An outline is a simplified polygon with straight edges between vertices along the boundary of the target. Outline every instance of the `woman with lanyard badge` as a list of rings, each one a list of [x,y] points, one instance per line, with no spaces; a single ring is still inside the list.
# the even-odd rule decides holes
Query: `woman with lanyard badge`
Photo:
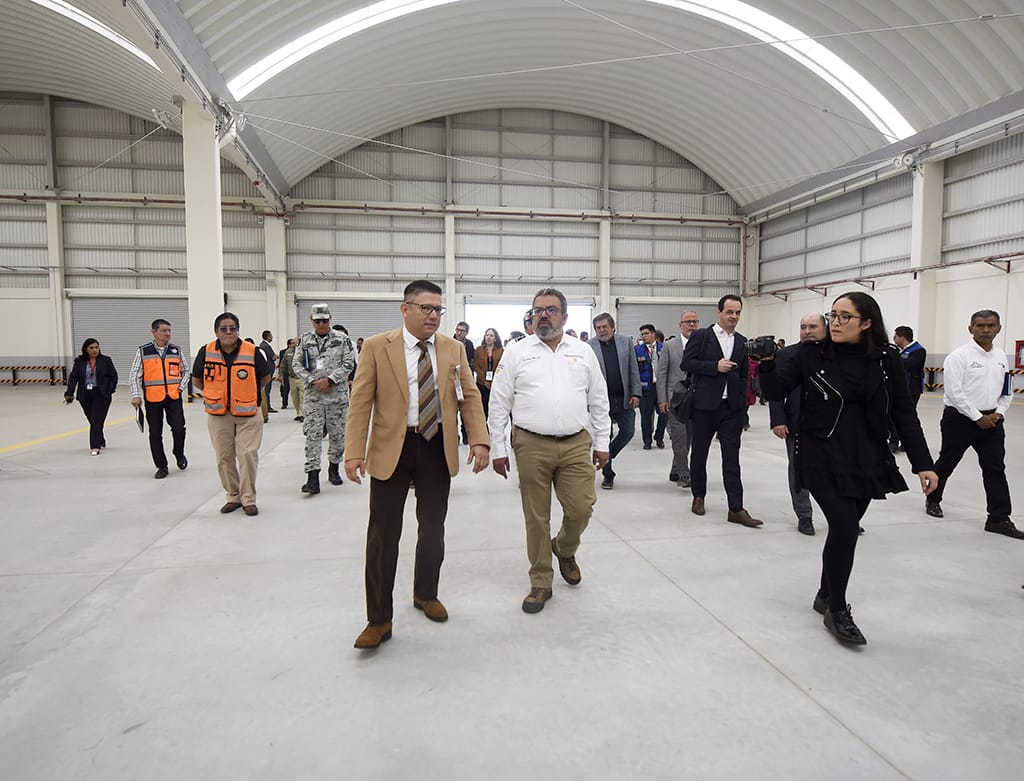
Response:
[[[495,329],[489,328],[484,332],[483,343],[475,349],[474,362],[474,369],[483,407],[485,418],[488,412],[490,390],[495,370],[503,354],[502,341]]]
[[[90,454],[97,457],[106,444],[103,432],[104,423],[118,382],[118,374],[112,361],[108,356],[101,354],[99,342],[93,338],[89,338],[83,343],[81,356],[76,357],[68,378],[67,390],[64,396],[65,403],[69,404],[77,398],[90,425]]]

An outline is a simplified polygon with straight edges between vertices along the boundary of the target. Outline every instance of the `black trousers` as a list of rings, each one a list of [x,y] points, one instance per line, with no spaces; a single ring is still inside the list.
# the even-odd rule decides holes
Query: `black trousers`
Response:
[[[290,392],[290,378],[286,373],[282,373],[281,376],[280,386],[281,408],[287,408],[287,404]]]
[[[847,603],[846,592],[853,566],[856,546],[859,536],[860,522],[870,503],[871,498],[852,498],[838,496],[828,485],[816,488],[812,486],[809,491],[821,508],[828,524],[828,534],[822,552],[822,570],[820,584],[820,593],[828,598],[830,611],[845,610]]]
[[[405,504],[411,481],[415,485],[418,534],[414,567],[413,593],[422,600],[437,599],[440,570],[444,556],[444,524],[447,513],[451,478],[444,452],[443,433],[441,429],[429,442],[415,432],[407,432],[400,457],[394,473],[386,480],[371,478],[366,552],[365,581],[368,622],[383,623],[393,619],[393,596]]]
[[[147,425],[149,429],[149,440],[152,458],[156,467],[166,469],[168,465],[168,460],[165,453],[163,443],[163,422],[165,416],[172,433],[172,452],[177,458],[184,457],[184,447],[186,430],[182,398],[175,399],[167,398],[160,402],[145,402],[146,416]]]
[[[480,393],[485,419],[487,418],[489,410],[489,406],[490,388],[484,384],[477,383],[477,387]]]
[[[97,449],[106,446],[103,430],[105,422],[111,402],[111,398],[102,396],[97,390],[90,391],[86,390],[80,403],[86,418],[90,424],[90,449]]]
[[[691,489],[694,498],[705,498],[707,490],[707,463],[711,443],[717,433],[720,442],[722,458],[722,473],[730,511],[736,511],[744,508],[739,455],[741,435],[747,419],[746,406],[736,410],[730,409],[727,400],[723,400],[715,410],[694,410],[692,418],[693,424],[690,463]]]
[[[649,384],[642,392],[639,408],[640,412],[642,441],[646,445],[652,444],[652,440],[663,441],[667,422],[667,415],[657,411],[657,388],[655,384]],[[655,428],[655,419],[657,423]]]
[[[935,470],[939,477],[939,487],[929,496],[930,500],[940,502],[949,478],[969,448],[973,448],[977,455],[987,502],[987,520],[993,522],[1009,520],[1011,513],[1011,499],[1005,472],[1005,428],[1002,421],[990,429],[983,429],[952,407],[946,407],[940,422],[941,446],[939,457],[935,464]]]

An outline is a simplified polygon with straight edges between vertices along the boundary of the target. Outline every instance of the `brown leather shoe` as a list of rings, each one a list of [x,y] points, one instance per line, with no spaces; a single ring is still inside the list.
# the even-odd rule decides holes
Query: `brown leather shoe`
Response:
[[[448,620],[448,612],[442,603],[438,599],[426,600],[422,600],[414,594],[413,599],[413,604],[415,608],[422,611],[428,619],[437,622],[444,622]]]
[[[522,604],[523,611],[529,613],[536,613],[543,610],[545,602],[552,598],[553,594],[551,588],[532,587],[530,592],[524,600]]]
[[[694,497],[692,501],[691,512],[696,515],[701,516],[705,515],[705,505],[703,497]]]
[[[244,513],[248,516],[256,516],[259,512],[258,507],[254,504],[250,504],[248,505],[244,505],[243,508]]]
[[[392,621],[379,624],[369,623],[355,641],[354,647],[360,649],[373,649],[379,647],[381,643],[390,639],[392,635]]]
[[[227,502],[220,508],[220,512],[225,514],[233,512],[242,507],[242,504],[239,502]]]
[[[763,521],[752,517],[744,508],[737,511],[729,511],[727,517],[728,522],[736,523],[748,527],[755,528],[763,525]]]
[[[560,573],[565,581],[570,585],[578,585],[581,581],[581,572],[575,560],[575,556],[564,557],[559,554],[556,544],[556,538],[552,538],[551,545],[552,551],[558,561]]]

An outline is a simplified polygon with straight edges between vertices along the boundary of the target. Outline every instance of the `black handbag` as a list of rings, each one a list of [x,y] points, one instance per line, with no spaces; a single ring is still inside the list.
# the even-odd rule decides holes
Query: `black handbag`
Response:
[[[669,410],[678,422],[685,423],[692,417],[697,385],[697,377],[691,374],[679,383],[673,393],[669,403]],[[709,330],[707,328],[697,358],[702,359],[707,342]]]

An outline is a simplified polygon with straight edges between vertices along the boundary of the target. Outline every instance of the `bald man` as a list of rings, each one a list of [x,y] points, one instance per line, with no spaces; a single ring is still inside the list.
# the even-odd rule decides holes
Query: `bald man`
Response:
[[[800,403],[801,389],[798,385],[783,401],[773,401],[769,403],[770,425],[774,434],[786,443],[788,463],[788,476],[792,505],[798,521],[798,532],[807,535],[814,535],[815,531],[812,518],[812,508],[809,491],[797,484],[797,468],[794,457],[796,442],[797,426],[800,414]],[[802,317],[800,323],[800,342],[820,342],[825,338],[826,322],[822,313],[809,313]],[[776,360],[782,362],[793,359],[801,345],[795,344],[784,348],[777,353]]]
[[[669,436],[672,443],[673,457],[669,478],[669,482],[674,482],[681,488],[690,488],[690,474],[688,456],[692,431],[692,421],[680,422],[669,411],[670,403],[673,395],[687,375],[681,368],[681,362],[684,349],[690,336],[699,326],[699,317],[692,309],[681,313],[679,324],[680,338],[668,340],[663,347],[662,354],[657,366],[657,378],[658,410],[667,414]]]

